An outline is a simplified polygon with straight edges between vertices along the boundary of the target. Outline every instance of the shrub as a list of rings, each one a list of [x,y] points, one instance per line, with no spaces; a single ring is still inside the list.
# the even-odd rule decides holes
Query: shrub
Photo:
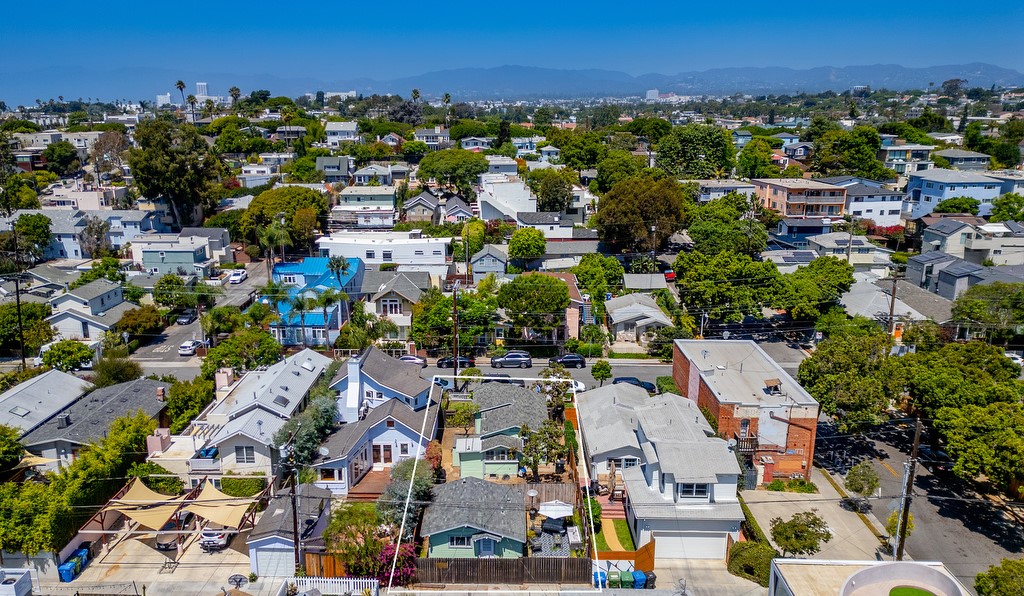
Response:
[[[660,376],[656,378],[656,385],[659,393],[668,393],[681,394],[680,390],[671,376]]]
[[[380,271],[396,271],[398,267],[398,263],[382,263],[379,268]]]
[[[742,527],[745,536],[750,540],[763,543],[768,544],[767,536],[763,532],[749,509],[741,498],[739,501],[745,518]]]
[[[579,449],[575,431],[571,422],[567,420],[564,423],[564,439],[565,445],[571,449],[574,453],[578,453]]]
[[[755,582],[762,586],[768,587],[771,561],[778,556],[777,552],[766,543],[752,542],[738,542],[733,544],[730,549],[728,567],[729,572],[736,576],[745,578]]]
[[[787,486],[787,490],[791,492],[802,493],[817,493],[818,489],[814,483],[801,479],[792,479]]]
[[[775,491],[782,492],[786,491],[786,486],[785,482],[779,479],[775,479],[766,485],[766,489],[770,491]]]
[[[259,260],[262,250],[256,245],[250,244],[245,247],[244,252],[253,262]]]
[[[591,343],[579,343],[576,352],[585,357],[592,358],[600,358],[603,354],[603,347],[601,344]]]
[[[234,497],[248,497],[256,494],[263,490],[266,486],[266,479],[262,473],[255,473],[249,477],[226,477],[221,480],[221,492]]]

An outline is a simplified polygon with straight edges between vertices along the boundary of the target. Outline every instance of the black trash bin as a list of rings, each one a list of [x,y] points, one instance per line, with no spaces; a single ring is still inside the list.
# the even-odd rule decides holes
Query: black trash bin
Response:
[[[558,459],[555,463],[555,474],[561,474],[565,472],[565,467],[566,463],[564,459]]]
[[[656,575],[653,571],[649,571],[651,572],[646,572],[646,582],[645,589],[655,589]]]

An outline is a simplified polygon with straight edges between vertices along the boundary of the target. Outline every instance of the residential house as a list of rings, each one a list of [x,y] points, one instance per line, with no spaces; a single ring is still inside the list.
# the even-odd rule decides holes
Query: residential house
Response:
[[[747,340],[675,340],[673,354],[673,379],[685,397],[695,401],[702,410],[706,408],[715,419],[719,436],[738,441],[736,450],[752,468],[759,483],[767,483],[777,477],[784,478],[800,477],[809,481],[812,469],[819,405],[798,383],[755,342]]]
[[[540,153],[542,161],[550,162],[560,160],[560,149],[552,145],[548,145],[540,148]]]
[[[905,230],[905,239],[907,250],[912,252],[921,250],[924,230],[943,219],[953,219],[977,226],[988,222],[985,218],[966,213],[932,213],[911,219],[905,212],[903,222]]]
[[[423,237],[418,229],[406,232],[336,232],[316,240],[321,256],[338,256],[359,259],[367,265],[379,266],[384,263],[396,263],[400,265],[447,265],[446,257],[451,238]]]
[[[424,222],[434,225],[439,224],[441,213],[439,206],[439,200],[431,193],[425,191],[416,196],[406,200],[403,207],[406,222]]]
[[[77,401],[93,387],[92,383],[56,369],[52,369],[16,385],[0,394],[0,423],[18,430],[19,438],[36,430]],[[65,424],[71,422],[65,418]]]
[[[358,123],[354,121],[336,122],[330,121],[325,124],[327,146],[334,148],[338,147],[343,143],[349,142],[354,143],[360,142],[361,138],[358,132]]]
[[[927,133],[928,136],[940,143],[945,143],[960,146],[963,144],[964,138],[962,134],[958,133],[933,132],[931,133]]]
[[[351,178],[354,167],[354,161],[351,157],[345,156],[317,156],[315,166],[317,171],[323,172],[325,183],[347,186]]]
[[[360,286],[363,273],[363,264],[357,259],[349,258],[349,272],[337,275],[329,269],[329,257],[307,257],[297,262],[276,263],[273,268],[272,280],[287,287],[287,299],[272,307],[279,313],[280,319],[270,324],[270,331],[282,345],[332,345],[338,335],[340,327],[347,319],[350,308],[347,302],[335,304],[325,309],[319,307],[305,312],[295,310],[292,301],[298,296],[317,298],[325,289],[334,289],[348,294],[350,299]],[[265,297],[262,302],[269,304]]]
[[[513,137],[510,142],[516,147],[518,156],[529,153],[536,153],[538,143],[544,142],[546,138],[542,136],[535,136],[529,137]]]
[[[295,159],[298,156],[292,152],[273,152],[271,153],[263,153],[259,154],[259,163],[276,166],[281,166]]]
[[[548,271],[568,271],[580,263],[584,255],[597,253],[600,245],[599,241],[595,239],[577,239],[579,231],[589,231],[574,227],[572,239],[563,239],[547,242],[545,246],[545,253],[541,259],[535,260],[527,264],[527,268],[531,270]]]
[[[59,208],[64,209],[97,211],[103,209],[109,209],[122,203],[127,198],[127,188],[123,186],[98,186],[91,184],[76,184],[70,187],[59,185],[51,188],[52,194],[40,196],[43,209]]]
[[[405,141],[405,139],[399,135],[393,132],[391,132],[377,139],[381,142],[395,149],[395,153],[400,153],[400,150]]]
[[[698,200],[703,203],[720,198],[728,194],[733,193],[746,194],[751,195],[755,194],[755,187],[748,182],[729,179],[721,180],[682,180],[679,182],[688,183],[696,183],[699,188]]]
[[[166,406],[165,394],[171,383],[144,378],[95,389],[83,397],[68,404],[44,422],[22,436],[20,441],[29,453],[54,461],[37,468],[48,471],[69,466],[80,450],[91,444],[98,443],[105,437],[114,421],[119,417],[141,411],[150,418],[158,421]],[[83,383],[76,380],[69,387],[80,387]],[[73,396],[77,393],[71,389],[68,394]],[[60,388],[63,392],[67,386]],[[65,375],[60,378],[67,380]]]
[[[205,242],[208,257],[221,264],[234,262],[234,254],[231,244],[230,233],[228,229],[224,228],[196,227],[184,227],[178,235],[182,239],[188,239],[193,242]]]
[[[1014,169],[1009,170],[987,171],[985,175],[1000,181],[1000,195],[1009,193],[1024,194],[1024,171]]]
[[[392,228],[395,222],[396,206],[396,190],[394,186],[351,186],[342,189],[338,196],[336,203],[332,208],[328,218],[328,226],[331,231],[353,228]]]
[[[289,145],[306,135],[307,131],[305,127],[301,126],[293,126],[288,125],[284,126],[279,126],[276,130],[275,136],[277,140],[283,141]]]
[[[908,260],[905,276],[910,283],[934,293],[937,293],[938,273],[946,267],[958,263],[965,262],[959,257],[939,251],[931,251],[912,256]]]
[[[172,435],[164,428],[147,439],[148,460],[158,464],[178,475],[190,486],[197,486],[206,477],[219,487],[221,476],[226,474],[276,476],[279,470],[280,451],[273,438],[289,419],[299,414],[308,404],[310,391],[322,378],[333,360],[312,350],[305,349],[274,364],[249,371],[236,381],[232,369],[220,369],[215,375],[215,400],[179,435]]]
[[[799,178],[783,178],[781,179],[751,179],[757,196],[765,207],[773,210],[788,218],[840,217],[845,213],[846,197],[846,188],[820,182],[815,180]]]
[[[299,522],[298,535],[303,553],[322,553],[327,550],[323,536],[331,517],[331,491],[309,484],[300,484],[295,500],[296,514],[292,510],[292,487],[282,490],[275,495],[246,539],[251,573],[267,578],[276,577],[292,577],[295,572],[295,521]]]
[[[963,257],[966,261],[978,264],[999,266],[1012,265],[1024,265],[1024,224],[1014,221],[988,223],[974,228],[973,233],[965,240]]]
[[[944,218],[934,223],[923,230],[922,236],[921,253],[937,251],[964,259],[968,239],[974,235],[975,227],[970,224],[960,220],[951,218]]]
[[[154,213],[140,210],[112,210],[106,209],[91,211],[55,209],[43,210],[18,210],[8,218],[0,218],[0,231],[9,231],[14,222],[22,215],[31,214],[43,214],[50,220],[53,237],[50,244],[44,251],[44,259],[73,258],[88,257],[81,245],[81,237],[90,219],[96,218],[110,225],[106,238],[114,249],[121,249],[140,235],[148,232],[163,231],[167,229]]]
[[[746,130],[733,130],[731,133],[732,141],[737,151],[742,150],[743,147],[752,140],[753,136],[751,132]]]
[[[795,160],[805,162],[810,159],[814,149],[813,143],[805,142],[797,142],[784,145],[783,150],[786,156]]]
[[[54,329],[59,338],[68,339],[99,339],[119,321],[125,312],[139,307],[138,305],[124,301],[121,284],[104,279],[99,279],[54,297],[50,301],[54,314],[45,319]]]
[[[386,340],[399,341],[406,341],[410,339],[413,307],[422,297],[423,292],[412,280],[403,273],[399,273],[380,285],[376,292],[366,297],[367,311],[375,313],[379,317],[386,317],[396,325],[397,330],[389,334]]]
[[[507,245],[485,244],[480,251],[471,256],[470,264],[473,275],[474,283],[477,283],[489,274],[494,274],[500,277],[504,275],[508,264],[508,258]]]
[[[902,224],[903,205],[906,195],[898,191],[885,189],[880,182],[858,177],[846,177],[822,178],[818,181],[845,187],[847,199],[845,209],[854,219],[870,220],[877,226],[884,227],[897,226]]]
[[[771,236],[772,240],[783,246],[797,249],[809,247],[808,237],[830,233],[833,225],[841,220],[837,218],[782,218],[779,222],[777,229]]]
[[[833,232],[807,237],[808,248],[816,253],[819,257],[830,256],[846,261],[854,266],[880,266],[888,264],[890,251],[877,247],[862,236],[852,236],[846,232]]]
[[[737,487],[741,469],[732,448],[710,426],[695,403],[672,394],[665,394],[631,412],[619,410],[614,413],[635,423],[635,438],[642,454],[640,466],[623,467],[622,476],[625,493],[626,518],[635,544],[640,546],[655,541],[655,560],[678,559],[725,559],[730,545],[737,540],[744,515],[737,497]]]
[[[420,534],[427,540],[427,556],[431,558],[518,558],[524,556],[527,537],[525,502],[525,492],[522,485],[496,484],[476,478],[469,477],[434,486],[432,501],[424,511]],[[480,507],[468,507],[467,503],[479,503]]]
[[[516,175],[518,172],[518,164],[516,160],[502,155],[487,155],[486,157],[488,164],[488,173],[493,174],[503,174]]]
[[[809,264],[819,257],[816,252],[806,250],[784,249],[762,251],[760,254],[762,261],[775,263],[779,272],[787,274],[795,271],[801,267]]]
[[[913,172],[924,172],[934,168],[934,163],[930,158],[930,154],[934,147],[930,145],[908,144],[896,144],[880,147],[877,156],[887,169],[894,170],[899,176],[906,176]]]
[[[953,572],[940,562],[903,561],[893,562],[884,559],[856,561],[776,558],[771,561],[768,592],[771,596],[818,596],[822,594],[838,594],[844,596],[858,596],[866,594],[880,594],[893,591],[891,586],[903,586],[922,594],[941,594],[945,596],[967,596],[972,593],[956,578]]]
[[[659,289],[667,289],[667,283],[664,274],[660,273],[648,274],[635,274],[627,273],[623,275],[623,288],[629,290],[645,293],[649,293]]]
[[[364,185],[377,184],[385,186],[389,186],[393,184],[393,178],[390,166],[374,164],[370,164],[354,172],[353,176],[355,185]]]
[[[988,154],[960,149],[947,149],[934,152],[934,154],[947,160],[950,167],[957,170],[978,171],[988,170],[991,158]]]
[[[926,172],[910,174],[907,189],[908,198],[904,206],[906,219],[916,219],[931,213],[937,204],[947,199],[958,197],[968,197],[978,200],[980,204],[980,215],[985,216],[991,213],[992,201],[1001,194],[1002,180],[974,172],[943,169],[935,169]]]
[[[627,383],[613,384],[576,394],[576,408],[581,440],[581,453],[592,480],[607,486],[621,486],[622,470],[639,466],[644,456],[637,437],[635,419],[637,410],[651,404],[651,398],[645,389]]]
[[[429,404],[431,383],[420,376],[421,369],[418,365],[399,360],[372,346],[359,355],[351,357],[332,380],[331,387],[338,392],[338,408],[340,421],[350,423],[359,420],[372,410],[393,401],[406,405],[414,411],[420,411]]]
[[[441,126],[437,126],[433,128],[428,128],[416,129],[414,133],[414,140],[425,142],[430,150],[435,150],[447,148],[450,144],[450,135],[448,130]]]
[[[241,173],[235,177],[244,188],[251,188],[268,184],[272,178],[278,174],[278,166],[263,164],[246,164],[241,166]]]
[[[541,275],[556,278],[567,284],[570,302],[564,313],[564,322],[552,329],[550,340],[554,343],[561,342],[568,338],[578,338],[581,326],[594,322],[593,308],[589,298],[584,299],[579,289],[575,274],[567,272],[560,272],[540,271],[523,275]],[[541,338],[530,330],[525,328],[523,332],[537,339]]]
[[[799,142],[800,136],[795,134],[783,132],[771,136],[774,138],[777,138],[783,140],[783,147],[789,146]]]
[[[463,200],[459,197],[453,196],[446,199],[443,208],[445,221],[450,222],[462,222],[472,218],[475,214],[471,207]]]
[[[645,338],[648,334],[653,334],[657,329],[672,326],[672,320],[658,305],[654,298],[649,295],[641,293],[629,293],[604,302],[609,322],[609,329],[616,341],[646,343]]]
[[[460,145],[462,149],[477,151],[477,152],[491,148],[491,146],[495,139],[494,137],[465,137],[460,140]]]
[[[564,218],[560,212],[544,212],[527,211],[516,213],[516,223],[519,228],[532,228],[542,232],[547,240],[557,239],[572,239],[575,225],[571,219]]]
[[[477,199],[480,218],[486,220],[498,219],[503,220],[516,220],[517,213],[524,212],[537,212],[537,202],[535,196],[525,182],[517,176],[506,174],[492,174],[488,173],[480,175],[479,179],[480,187]]]
[[[472,392],[473,403],[479,408],[475,415],[473,434],[458,438],[452,453],[452,466],[458,468],[460,477],[486,478],[507,480],[516,476],[521,465],[519,455],[523,452],[523,427],[536,431],[548,418],[546,398],[543,394],[512,384],[502,383],[484,383]]]

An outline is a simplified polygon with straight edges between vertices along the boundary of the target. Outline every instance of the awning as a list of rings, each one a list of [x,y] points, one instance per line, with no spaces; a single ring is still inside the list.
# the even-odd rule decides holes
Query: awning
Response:
[[[573,514],[573,506],[560,500],[546,502],[541,504],[538,510],[539,514],[549,518],[560,518],[571,517]]]
[[[19,463],[11,469],[15,470],[39,466],[59,461],[58,459],[46,458],[26,453],[19,462]]]
[[[242,498],[229,496],[215,488],[212,483],[208,481],[194,501],[184,509],[207,520],[227,527],[238,528],[245,513],[257,499],[251,498]]]
[[[111,500],[107,508],[121,509],[127,507],[151,506],[180,501],[182,497],[164,495],[148,488],[139,478],[135,478],[132,483],[127,492],[119,498]]]
[[[116,510],[144,527],[159,531],[179,509],[179,504],[169,504],[146,508],[116,508]]]

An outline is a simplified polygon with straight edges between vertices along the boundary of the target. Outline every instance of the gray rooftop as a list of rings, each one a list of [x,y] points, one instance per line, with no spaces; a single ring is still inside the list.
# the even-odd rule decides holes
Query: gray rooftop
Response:
[[[547,242],[545,246],[545,256],[587,255],[586,254],[598,253],[599,242],[596,240],[559,240]]]
[[[408,396],[417,396],[431,387],[431,382],[420,377],[421,367],[417,364],[402,361],[388,355],[377,348],[371,346],[359,357],[361,361],[361,371],[383,385]]]
[[[475,261],[484,256],[491,255],[501,259],[507,259],[508,255],[507,251],[508,249],[507,245],[485,244],[482,249],[470,258]]]
[[[721,403],[751,405],[756,406],[797,405],[817,408],[818,404],[793,378],[752,340],[681,340],[675,340],[676,347],[698,368],[700,376],[714,393],[714,397]],[[765,382],[770,379],[781,381],[780,392],[769,392]]]
[[[606,385],[577,395],[577,413],[587,452],[591,458],[623,451],[634,452],[638,458],[640,447],[635,433],[636,427],[635,410],[651,401],[647,391],[640,387],[624,383]]]
[[[655,462],[663,472],[674,475],[675,482],[696,483],[715,483],[720,476],[740,474],[740,468],[735,456],[729,449],[725,441],[717,436],[694,401],[674,394],[664,394],[651,400],[648,405],[637,409],[636,414],[639,426],[656,454],[657,462],[645,461],[648,466]]]
[[[514,428],[520,428],[527,424],[531,430],[537,430],[548,417],[545,396],[518,386],[502,383],[485,383],[473,391],[473,400],[479,408],[481,420],[481,433],[484,437]]]
[[[860,183],[856,183],[846,187],[848,197],[867,196],[904,196],[904,193],[897,191],[874,187]]]
[[[89,301],[115,289],[120,287],[119,283],[102,278],[93,281],[74,289],[70,290],[68,293],[82,299]]]
[[[953,260],[957,260],[957,257],[937,250],[927,252],[916,255],[909,258],[909,261],[924,265],[947,261]]]
[[[73,308],[53,314],[46,318],[47,322],[66,316],[87,320],[94,323],[98,326],[108,329],[114,326],[121,318],[128,311],[139,308],[139,305],[129,302],[121,302],[100,313],[95,315],[90,312]]]
[[[444,205],[446,213],[449,213],[457,209],[472,213],[472,210],[466,202],[457,196],[452,196],[447,198]]]
[[[83,398],[69,405],[47,421],[23,437],[22,442],[26,447],[62,439],[69,442],[83,445],[101,440],[107,433],[114,420],[125,415],[133,414],[140,410],[152,419],[166,407],[166,401],[157,399],[157,389],[162,387],[165,392],[170,388],[170,383],[143,378],[94,390]],[[60,415],[70,415],[70,425],[62,428],[59,422]]]
[[[998,184],[999,181],[991,177],[976,173],[964,171],[939,168],[920,172],[914,172],[908,175],[912,178],[916,178],[926,181],[947,184]]]
[[[903,279],[897,281],[897,296],[900,301],[924,316],[940,324],[952,320],[952,308],[953,302],[939,295],[919,287]],[[875,283],[886,295],[891,296],[892,286],[890,279],[879,279]]]
[[[433,403],[424,411],[415,411],[399,399],[389,399],[379,406],[370,410],[362,420],[343,424],[325,440],[322,446],[327,450],[327,455],[322,457],[320,463],[336,460],[345,457],[356,447],[362,444],[362,439],[374,426],[387,419],[393,419],[415,432],[419,433],[424,423],[424,415],[427,419],[425,428],[429,431],[434,428],[439,409],[437,404]]]
[[[0,395],[0,423],[20,429],[24,433],[28,433],[80,398],[85,391],[92,387],[91,383],[69,374],[56,370],[51,370],[19,384]]]
[[[988,154],[972,151],[952,148],[950,149],[946,149],[934,152],[934,154],[946,158],[991,158]]]
[[[421,535],[428,536],[463,527],[470,527],[521,542],[526,541],[525,491],[522,485],[505,485],[492,483],[478,478],[467,477],[435,486],[433,502],[425,509],[421,531]]]
[[[622,469],[623,480],[629,497],[630,505],[637,517],[644,518],[679,520],[734,520],[738,522],[745,519],[739,501],[707,503],[691,505],[675,504],[668,502],[657,492],[649,488],[643,476],[643,470],[639,467]]]
[[[405,201],[404,206],[406,210],[412,206],[420,204],[424,205],[430,209],[437,209],[439,202],[438,198],[428,192],[424,191],[416,196]]]
[[[214,411],[218,414],[234,418],[254,408],[259,407],[284,418],[292,416],[297,410],[309,391],[331,363],[332,359],[310,349],[304,349],[298,353],[262,370],[249,371],[232,388],[228,396],[217,405]]]
[[[957,219],[945,218],[947,219],[942,219],[926,228],[925,231],[945,236],[949,236],[964,228],[972,228],[969,224],[956,220]]]
[[[516,215],[518,220],[524,224],[529,225],[558,225],[562,227],[572,227],[575,223],[570,219],[562,216],[560,212],[518,212]]]
[[[242,435],[264,445],[272,444],[274,435],[285,425],[286,420],[277,413],[273,413],[263,409],[252,409],[230,420],[220,427],[210,440],[211,445],[217,445],[237,435]]]
[[[77,280],[81,273],[74,269],[68,269],[60,268],[47,264],[40,264],[26,271],[28,274],[41,281],[60,285],[69,284]]]
[[[667,283],[664,274],[657,273],[651,274],[637,274],[627,273],[623,275],[623,284],[625,288],[630,289],[646,290],[661,289],[667,288]]]
[[[380,285],[372,296],[371,300],[375,301],[381,298],[387,294],[393,292],[401,296],[414,303],[419,301],[423,293],[418,286],[403,273],[399,274],[384,282]]]
[[[368,269],[364,271],[361,285],[359,292],[363,294],[373,295],[380,291],[381,286],[389,283],[396,277],[403,276],[413,285],[421,291],[425,291],[431,287],[430,280],[430,274],[425,272],[411,272],[381,271],[373,269]]]
[[[632,293],[606,300],[604,304],[609,317],[613,323],[634,319],[640,317],[651,322],[656,322],[669,327],[673,322],[661,309],[653,298],[647,294],[637,293]]]
[[[291,502],[292,489],[290,487],[277,493],[254,527],[248,538],[248,542],[270,537],[276,537],[291,542],[294,535],[294,529]],[[300,484],[298,490],[298,497],[296,501],[300,532],[300,540],[307,536],[312,536],[315,524],[306,524],[306,520],[319,520],[329,517],[332,494],[330,490],[320,488],[312,484]]]
[[[220,239],[228,230],[224,228],[194,227],[186,227],[181,229],[178,237],[188,237],[193,236]]]
[[[946,267],[939,272],[939,276],[946,276],[961,277],[966,276],[984,269],[981,265],[979,265],[965,261],[961,261],[952,264]]]

